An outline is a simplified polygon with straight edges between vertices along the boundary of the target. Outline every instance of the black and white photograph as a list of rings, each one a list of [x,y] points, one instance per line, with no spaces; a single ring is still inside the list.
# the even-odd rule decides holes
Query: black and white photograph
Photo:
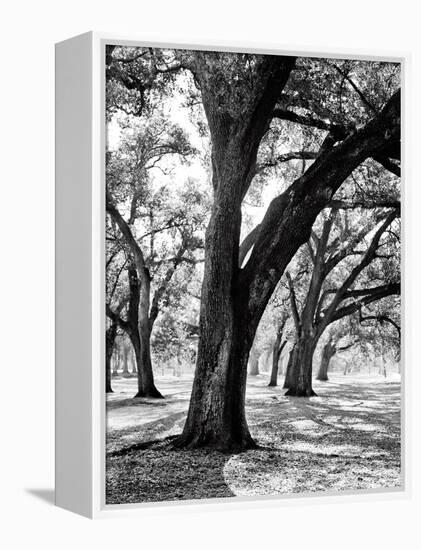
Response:
[[[36,550],[115,549],[176,550],[273,550],[285,547],[304,550],[416,550],[421,504],[420,314],[421,166],[417,156],[421,146],[421,48],[417,4],[408,0],[390,6],[379,0],[281,2],[232,0],[159,2],[80,0],[22,0],[3,6],[2,151],[3,155],[2,372],[2,548]]]
[[[185,50],[108,44],[105,51],[106,179],[106,504],[121,504],[238,497],[262,497],[400,489],[402,485],[401,458],[401,268],[400,152],[401,62],[371,59],[301,57],[255,53]]]

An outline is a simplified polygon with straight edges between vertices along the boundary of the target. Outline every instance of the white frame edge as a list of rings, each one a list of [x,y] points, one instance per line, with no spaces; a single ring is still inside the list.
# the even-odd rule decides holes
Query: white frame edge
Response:
[[[384,52],[363,52],[356,50],[309,51],[304,48],[268,44],[250,45],[225,41],[190,44],[172,41],[126,39],[109,33],[90,32],[56,44],[56,505],[91,518],[100,518],[155,514],[163,512],[210,511],[256,507],[291,506],[328,503],[335,497],[335,503],[410,498],[410,436],[410,373],[407,352],[409,334],[404,329],[402,345],[403,372],[402,383],[402,488],[312,494],[208,499],[189,501],[106,505],[105,500],[105,375],[103,367],[105,359],[105,78],[105,44],[145,46],[292,55],[312,57],[348,58],[401,62],[402,67],[403,109],[402,131],[403,141],[403,178],[405,186],[402,196],[405,245],[402,271],[403,293],[402,319],[404,328],[408,326],[410,302],[404,276],[407,271],[408,224],[407,207],[409,198],[408,157],[408,112],[407,96],[410,55],[406,53],[389,55]]]
[[[92,370],[91,352],[93,348],[92,337],[92,252],[91,229],[93,205],[91,192],[93,159],[92,152],[92,34],[88,33],[56,45],[56,152],[55,174],[56,184],[56,339],[55,402],[56,408],[55,431],[55,500],[57,505],[88,517],[92,517],[93,505],[92,473],[93,469],[92,442],[94,438],[92,418],[93,405],[92,398]]]

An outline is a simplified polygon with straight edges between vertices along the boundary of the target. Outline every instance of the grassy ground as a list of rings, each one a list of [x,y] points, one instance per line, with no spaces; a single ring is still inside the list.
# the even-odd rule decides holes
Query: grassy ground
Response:
[[[285,397],[281,385],[276,388],[267,388],[267,376],[249,377],[247,392],[247,416],[251,432],[261,448],[236,455],[229,455],[207,450],[172,450],[169,437],[180,433],[185,419],[192,378],[157,377],[157,385],[167,399],[163,400],[134,399],[136,381],[132,379],[113,379],[114,393],[107,396],[107,468],[106,495],[107,503],[132,503],[136,502],[258,495],[288,494],[332,490],[352,490],[396,487],[400,485],[400,384],[396,377],[388,381],[378,376],[373,377],[332,375],[329,382],[313,384],[318,397],[307,399]],[[157,439],[161,441],[142,449],[142,443]]]

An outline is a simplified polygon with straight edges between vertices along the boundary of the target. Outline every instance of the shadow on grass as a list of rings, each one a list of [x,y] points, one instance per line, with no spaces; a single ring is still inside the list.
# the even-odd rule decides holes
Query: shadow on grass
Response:
[[[106,463],[107,478],[106,489],[106,504],[190,500],[208,498],[219,498],[235,496],[227,484],[224,477],[224,467],[232,455],[206,449],[188,450],[175,449],[172,443],[176,435],[160,440],[140,442],[124,448],[108,453]]]
[[[129,398],[122,399],[118,401],[107,401],[107,411],[121,408],[130,407],[141,407],[148,406],[154,408],[166,408],[171,401],[169,400],[164,401],[155,399],[146,398],[142,398],[128,397]]]
[[[247,401],[247,417],[251,431],[260,447],[241,454],[231,455],[205,449],[189,450],[174,449],[171,442],[183,427],[186,411],[162,411],[162,416],[143,425],[114,430],[107,435],[107,476],[106,493],[107,503],[129,503],[229,497],[239,495],[288,494],[310,491],[363,489],[398,486],[400,482],[400,389],[398,384],[337,384],[328,382],[317,386],[318,397],[309,399],[285,397],[281,388],[276,393],[276,398],[257,387],[259,393]]]
[[[168,395],[163,394],[164,399],[156,399],[144,397],[129,397],[122,399],[107,401],[107,411],[129,407],[142,407],[146,406],[151,409],[158,408],[165,408],[174,403],[181,403],[183,402],[188,403],[190,396],[189,394],[183,395]]]

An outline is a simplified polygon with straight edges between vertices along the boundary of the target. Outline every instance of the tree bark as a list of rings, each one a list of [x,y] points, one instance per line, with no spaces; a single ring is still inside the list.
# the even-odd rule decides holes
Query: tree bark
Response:
[[[268,385],[271,386],[277,386],[278,372],[280,359],[282,351],[285,346],[287,342],[286,340],[282,341],[283,337],[284,329],[287,321],[288,315],[286,309],[281,313],[280,317],[276,332],[276,337],[275,342],[273,346],[272,359],[272,365],[270,381]]]
[[[248,321],[244,309],[245,300],[241,297],[237,283],[238,261],[238,247],[241,222],[240,199],[233,206],[233,195],[229,190],[238,187],[234,174],[241,172],[239,168],[228,174],[216,183],[216,198],[207,232],[205,248],[206,260],[202,291],[201,309],[199,329],[200,334],[195,375],[187,419],[181,436],[176,440],[175,445],[191,448],[207,446],[226,452],[235,452],[255,447],[247,425],[245,413],[245,393],[249,353],[254,337],[247,332]]]
[[[256,85],[240,98],[236,95],[238,91],[229,75],[227,80],[221,79],[219,59],[198,53],[196,76],[199,83],[212,140],[212,157],[214,200],[205,240],[205,262],[201,301],[200,332],[196,369],[188,415],[182,435],[175,441],[176,446],[192,447],[209,446],[224,451],[239,451],[256,446],[247,427],[245,412],[245,397],[248,357],[254,339],[255,329],[251,330],[247,310],[248,296],[243,294],[239,278],[239,254],[241,223],[241,204],[254,175],[259,144],[269,125],[273,109],[295,63],[293,57],[258,56],[253,70]]]
[[[183,433],[175,443],[176,446],[185,446],[189,448],[208,446],[226,452],[237,452],[250,448],[254,448],[256,445],[249,432],[245,414],[245,396],[249,343],[243,341],[243,337],[234,330],[231,339],[220,347],[218,361],[213,363],[211,369],[208,361],[201,356],[197,363],[195,377],[188,415]]]
[[[285,375],[284,380],[283,389],[289,389],[292,385],[294,376],[293,369],[295,364],[293,360],[293,356],[295,347],[295,345],[291,350],[289,354],[286,370],[285,368]]]
[[[137,368],[138,386],[138,391],[134,397],[137,398],[141,397],[158,398],[164,398],[158,390],[155,385],[153,375],[152,366],[150,358],[150,348],[148,339],[145,344],[141,344],[140,339],[133,338],[132,340]]]
[[[336,348],[331,339],[329,339],[324,346],[322,352],[321,356],[321,360],[319,370],[317,376],[317,380],[322,381],[328,381],[328,370],[330,362],[332,358],[336,352]]]
[[[111,382],[112,374],[112,367],[111,365],[114,348],[115,340],[117,332],[117,324],[112,323],[106,331],[106,387],[105,389],[106,393],[113,393]]]
[[[317,396],[312,387],[312,361],[315,347],[317,343],[311,335],[304,333],[297,339],[290,359],[291,363],[290,367],[291,371],[288,386],[288,390],[285,394],[286,396],[301,397],[306,397]]]
[[[126,329],[132,343],[135,357],[138,383],[138,390],[135,398],[141,397],[160,398],[164,398],[155,385],[151,357],[150,343],[151,331],[148,315],[150,299],[150,279],[148,271],[141,283],[138,277],[138,271],[135,266],[129,265],[129,277],[130,295],[128,315],[128,319],[126,325]]]
[[[270,380],[268,386],[274,387],[277,386],[279,366],[282,351],[286,344],[286,341],[282,342],[282,334],[278,334],[273,347],[272,364]]]
[[[138,379],[140,383],[138,388],[138,392],[135,397],[146,397],[163,398],[162,394],[158,391],[155,385],[154,380],[151,356],[151,348],[150,344],[151,334],[151,327],[149,319],[150,297],[150,278],[148,273],[147,278],[141,282],[140,293],[140,297],[138,311],[138,325],[139,347],[138,352],[135,351],[137,370],[140,375]]]

